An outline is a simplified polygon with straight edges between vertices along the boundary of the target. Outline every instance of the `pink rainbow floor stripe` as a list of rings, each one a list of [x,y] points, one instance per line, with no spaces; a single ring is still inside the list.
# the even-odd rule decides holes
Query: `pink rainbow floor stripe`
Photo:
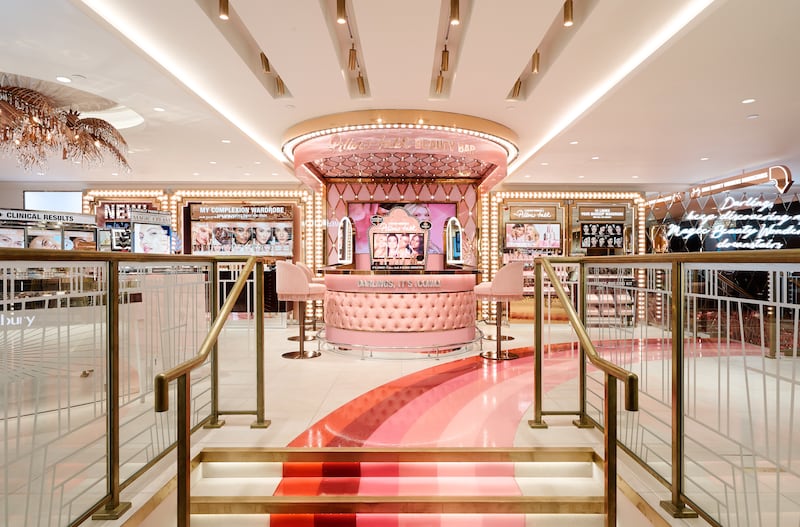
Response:
[[[330,413],[292,441],[290,447],[353,446],[386,447],[493,447],[512,446],[520,421],[532,403],[534,358],[532,347],[513,350],[520,358],[512,361],[490,361],[475,356],[435,366],[395,380],[365,393]],[[415,467],[392,464],[366,464],[359,465],[356,473],[349,476],[314,473],[301,478],[286,477],[275,494],[304,494],[331,493],[364,495],[522,495],[514,477],[513,463],[494,466],[491,473],[479,464],[420,464]],[[271,527],[295,526],[426,527],[475,526],[524,527],[525,515],[397,515],[359,514],[355,515],[314,515],[286,518],[274,514],[271,520]],[[566,343],[549,347],[545,362],[543,388],[545,392],[575,377],[578,369],[577,359],[569,355],[574,344]],[[636,345],[645,350],[644,356],[656,360],[671,354],[671,342],[666,339],[653,339]],[[596,343],[600,354],[628,353],[632,342],[615,340]],[[713,341],[693,342],[686,350],[687,355],[701,353],[706,357],[722,353]],[[748,347],[741,352],[747,355],[760,353],[758,349]],[[456,476],[454,470],[462,471]]]

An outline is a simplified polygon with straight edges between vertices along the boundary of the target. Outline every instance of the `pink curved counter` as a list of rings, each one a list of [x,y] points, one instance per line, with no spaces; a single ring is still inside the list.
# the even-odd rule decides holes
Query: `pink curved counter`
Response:
[[[431,273],[382,273],[378,271],[339,270],[326,270],[325,329],[326,340],[337,345],[370,346],[398,349],[405,348],[415,351],[427,347],[444,348],[457,347],[475,339],[475,297],[473,291],[476,280],[476,272],[467,270],[450,270]]]

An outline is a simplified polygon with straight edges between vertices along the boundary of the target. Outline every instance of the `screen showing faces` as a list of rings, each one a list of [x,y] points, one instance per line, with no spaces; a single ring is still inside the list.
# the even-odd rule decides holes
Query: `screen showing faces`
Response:
[[[623,223],[581,223],[581,248],[624,248],[624,239],[623,235],[624,227]]]
[[[401,207],[411,216],[421,222],[428,221],[431,226],[428,237],[427,254],[441,254],[444,228],[445,223],[447,219],[456,215],[456,203],[427,203],[423,202],[411,203],[372,202],[364,203],[358,203],[350,202],[348,206],[348,215],[353,221],[356,232],[356,239],[355,254],[369,254],[370,248],[370,241],[367,234],[371,224],[373,216],[385,217],[394,207]]]
[[[556,223],[506,223],[505,248],[526,248],[524,249],[555,248],[560,247],[561,239],[560,224]]]

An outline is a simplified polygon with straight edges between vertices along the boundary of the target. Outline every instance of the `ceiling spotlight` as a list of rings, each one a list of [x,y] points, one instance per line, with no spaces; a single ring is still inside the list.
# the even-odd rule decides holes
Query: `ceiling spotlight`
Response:
[[[355,71],[357,68],[357,52],[355,48],[354,43],[349,51],[348,60],[348,67],[350,71]]]
[[[222,20],[229,20],[229,0],[219,0],[219,18]]]
[[[437,95],[442,93],[443,88],[444,78],[442,74],[440,72],[436,79],[435,92]]]
[[[746,98],[741,101],[742,104],[749,104],[754,103],[756,99],[752,98]]]
[[[366,90],[365,81],[360,71],[356,79],[358,91],[360,95],[366,95]]]
[[[445,45],[441,55],[441,71],[448,71],[449,67],[449,52],[447,49],[446,45]]]
[[[521,90],[522,86],[522,80],[518,78],[515,83],[512,89],[511,97],[514,98],[518,98],[520,95]]]
[[[459,0],[450,0],[450,16],[449,20],[451,25],[459,25],[460,23],[459,4]]]
[[[266,55],[262,52],[260,53],[261,65],[262,69],[264,73],[270,73],[271,69],[269,61]]]
[[[58,82],[65,83],[71,83],[72,81],[73,80],[69,77],[65,76],[57,76],[56,79]]]
[[[337,0],[337,24],[345,24],[347,21],[345,2],[345,0]]]
[[[281,96],[285,95],[285,87],[284,83],[280,77],[281,76],[276,76],[276,95]]]
[[[531,72],[533,74],[538,74],[539,72],[540,60],[540,54],[538,48],[534,53],[532,57]]]
[[[564,4],[564,19],[563,23],[564,27],[569,27],[573,26],[574,22],[573,17],[573,0],[566,0]]]

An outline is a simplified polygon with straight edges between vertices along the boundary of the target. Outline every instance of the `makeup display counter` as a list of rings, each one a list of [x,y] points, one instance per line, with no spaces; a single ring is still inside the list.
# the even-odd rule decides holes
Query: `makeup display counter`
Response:
[[[345,269],[332,267],[324,269],[327,290],[325,304],[325,339],[329,344],[343,348],[387,348],[417,352],[424,350],[452,350],[474,341],[476,337],[474,288],[479,271],[470,268],[429,271],[390,271]]]

